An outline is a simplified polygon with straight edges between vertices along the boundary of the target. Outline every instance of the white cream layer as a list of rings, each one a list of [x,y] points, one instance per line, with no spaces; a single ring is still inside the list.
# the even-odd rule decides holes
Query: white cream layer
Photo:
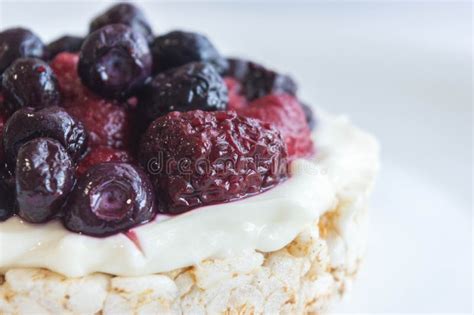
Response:
[[[37,225],[28,224],[14,217],[0,224],[0,272],[16,267],[42,267],[74,278],[96,272],[125,276],[144,275],[167,271],[196,264],[206,259],[233,256],[252,249],[266,252],[275,251],[289,244],[305,226],[314,222],[320,215],[333,208],[341,197],[350,198],[366,193],[376,173],[378,160],[378,148],[374,138],[351,125],[344,117],[334,118],[318,110],[318,124],[313,136],[318,151],[314,161],[298,160],[291,164],[292,175],[290,179],[267,192],[253,197],[234,202],[205,207],[174,217],[158,216],[157,220],[134,229],[141,250],[126,235],[120,234],[105,238],[95,238],[68,232],[59,222]]]

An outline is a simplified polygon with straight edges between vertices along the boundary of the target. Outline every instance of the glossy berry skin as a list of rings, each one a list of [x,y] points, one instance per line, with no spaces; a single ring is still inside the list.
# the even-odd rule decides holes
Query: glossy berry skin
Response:
[[[134,142],[134,132],[133,123],[135,119],[133,113],[126,105],[116,101],[104,99],[96,95],[82,85],[78,76],[77,71],[78,55],[71,53],[61,53],[52,60],[51,65],[57,76],[60,87],[64,100],[64,106],[69,114],[82,123],[86,129],[89,136],[89,146],[92,148],[106,146],[119,150],[128,149]]]
[[[134,93],[144,82],[147,77],[151,74],[152,66],[152,57],[146,40],[143,35],[122,24],[112,24],[103,27],[92,33],[86,38],[81,48],[78,67],[78,72],[83,84],[99,95],[109,98],[122,99],[127,97]]]
[[[224,81],[211,64],[199,62],[195,62],[161,73],[156,76],[144,87],[140,96],[140,111],[143,115],[144,121],[150,122],[159,117],[173,111],[189,111],[193,110],[216,111],[226,110],[228,99],[227,88]]]
[[[124,24],[130,26],[133,30],[142,34],[150,43],[153,39],[153,33],[151,28],[142,11],[138,8],[132,4],[128,3],[120,3],[113,6],[103,13],[92,20],[90,24],[90,31],[91,33],[107,25],[114,24]]]
[[[16,185],[16,197],[18,208],[18,215],[23,219],[32,223],[42,223],[47,221],[57,214],[60,210],[68,194],[71,190],[74,184],[74,170],[73,163],[65,149],[58,141],[48,138],[37,138],[22,145],[18,153],[15,173]]]
[[[103,163],[90,168],[79,180],[77,185],[69,197],[63,222],[66,228],[72,231],[93,236],[106,236],[122,232],[152,220],[155,214],[155,204],[152,186],[146,175],[140,168],[124,163]]]
[[[233,77],[241,83],[242,87],[241,93],[250,101],[271,94],[285,94],[296,95],[297,89],[297,85],[290,76],[280,74],[254,62],[238,59],[228,59],[229,66],[225,75],[228,76]]]
[[[28,57],[45,58],[47,54],[44,44],[36,35],[29,30],[22,28],[11,28],[0,32],[0,77],[5,70],[5,69],[13,63],[17,59],[23,57]]]
[[[292,160],[301,157],[310,157],[314,152],[314,146],[311,137],[311,132],[306,120],[306,116],[301,105],[295,97],[285,94],[271,94],[251,102],[245,107],[236,110],[238,114],[247,117],[255,118],[267,123],[271,124],[279,130],[285,141],[287,147],[289,160]]]
[[[65,35],[59,38],[58,38],[47,45],[48,56],[52,59],[60,53],[65,52],[79,52],[84,39],[83,37],[67,35]]]
[[[13,62],[4,72],[2,80],[2,89],[6,103],[12,113],[21,108],[27,107],[38,108],[42,108],[59,105],[61,100],[59,88],[57,80],[50,66],[45,62],[39,59],[33,58],[21,58]]]
[[[32,139],[40,137],[46,137],[54,139],[62,145],[73,161],[78,161],[84,154],[87,148],[87,134],[82,124],[68,114],[63,108],[54,106],[40,110],[36,110],[31,108],[24,108],[16,112],[10,117],[5,126],[3,136],[3,143],[6,155],[7,162],[12,165],[16,159],[17,153],[21,146],[26,142]]]
[[[15,204],[14,205],[15,200],[14,195],[15,197],[14,186],[11,182],[10,174],[8,174],[4,168],[0,166],[0,222],[7,220],[9,218],[14,214]]]
[[[181,66],[191,62],[208,62],[215,66],[219,73],[224,72],[227,67],[227,62],[219,53],[206,36],[196,33],[180,31],[174,31],[158,37],[154,41],[151,47],[154,63],[154,69],[155,73],[164,71],[173,68]]]
[[[58,81],[63,100],[66,101],[72,99],[76,99],[84,95],[88,90],[81,82],[77,72],[77,66],[79,59],[79,54],[75,53],[61,52],[51,60],[50,65],[54,72]]]
[[[109,162],[119,162],[128,163],[134,161],[130,153],[126,151],[114,149],[109,147],[99,146],[91,149],[84,158],[78,165],[77,168],[76,173],[80,175],[84,174],[88,169],[98,164]]]
[[[156,194],[161,206],[160,211],[171,214],[179,214],[201,206],[231,201],[256,194],[266,190],[287,179],[286,148],[279,132],[268,124],[252,119],[241,117],[233,112],[206,112],[198,110],[189,112],[173,112],[159,118],[151,124],[142,139],[139,152],[139,161],[149,174],[154,185]]]
[[[120,150],[127,149],[134,143],[134,134],[133,125],[134,117],[131,111],[122,104],[107,100],[94,97],[89,98],[76,99],[66,103],[68,113],[78,121],[81,122],[87,131],[89,137],[88,142],[90,147],[106,146]]]

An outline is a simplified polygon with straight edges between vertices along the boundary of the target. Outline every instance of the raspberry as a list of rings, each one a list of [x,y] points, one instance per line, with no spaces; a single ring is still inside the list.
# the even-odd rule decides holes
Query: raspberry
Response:
[[[161,207],[160,211],[173,214],[182,213],[197,207],[235,200],[262,192],[285,180],[287,176],[286,148],[280,133],[269,124],[253,119],[238,116],[235,112],[206,112],[197,110],[188,112],[173,112],[159,118],[152,123],[143,137],[140,145],[139,156],[140,163],[150,174]]]
[[[269,95],[258,99],[252,102],[246,107],[240,109],[236,109],[237,113],[243,116],[255,118],[265,122],[273,124],[281,133],[286,143],[288,151],[288,155],[290,159],[309,156],[314,153],[313,143],[311,139],[311,132],[306,121],[306,115],[296,98],[290,95],[283,94],[277,95]]]
[[[73,117],[82,122],[89,135],[89,144],[91,147],[106,146],[118,149],[126,149],[130,147],[132,142],[132,123],[133,119],[132,114],[125,106],[115,102],[102,99],[95,97],[90,98],[78,99],[68,104],[66,109]]]
[[[80,79],[77,72],[77,67],[79,59],[79,54],[64,52],[60,53],[52,60],[50,65],[54,72],[56,76],[57,80],[59,84],[59,88],[62,94],[63,98],[68,99],[73,99],[86,96],[90,96],[92,93],[87,90],[81,83]]]
[[[87,155],[79,164],[76,171],[77,174],[80,175],[84,174],[88,169],[95,165],[106,162],[130,162],[133,160],[131,156],[127,151],[117,150],[112,148],[106,147],[97,147],[92,149]]]
[[[225,77],[224,80],[228,90],[228,110],[234,110],[236,111],[243,108],[247,106],[247,102],[246,97],[242,95],[241,90],[241,86],[240,82],[235,79],[231,77]]]

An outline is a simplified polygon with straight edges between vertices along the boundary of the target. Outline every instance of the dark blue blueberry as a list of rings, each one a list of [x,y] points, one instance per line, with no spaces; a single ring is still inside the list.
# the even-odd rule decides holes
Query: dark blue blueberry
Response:
[[[14,183],[12,179],[10,174],[0,165],[0,222],[8,219],[14,214],[15,204],[14,205],[15,200]]]
[[[7,68],[3,74],[2,83],[2,89],[6,104],[10,111],[13,112],[21,108],[27,107],[38,108],[46,108],[44,107],[59,105],[61,99],[57,80],[50,66],[45,62],[39,59],[33,58],[19,58]]]
[[[7,122],[3,134],[3,146],[5,151],[7,163],[11,166],[15,162],[18,150],[24,143],[32,139],[40,137],[45,137],[52,138],[60,142],[64,147],[73,161],[78,161],[84,154],[87,148],[87,134],[83,125],[68,114],[63,108],[54,106],[39,110],[35,110],[31,108],[24,108],[14,113]]]
[[[18,209],[18,215],[23,219],[32,223],[40,223],[45,222],[54,217],[60,210],[66,198],[74,184],[74,165],[65,149],[58,141],[48,138],[37,138],[22,145],[18,153],[15,172],[16,186],[16,197]]]
[[[153,39],[153,33],[151,28],[145,16],[141,10],[132,4],[128,3],[120,3],[113,6],[103,13],[92,20],[90,24],[90,32],[93,32],[107,25],[114,24],[124,24],[130,26],[133,30],[138,32],[142,34],[150,43]]]
[[[174,31],[167,34],[157,37],[151,46],[154,62],[154,66],[155,72],[160,72],[171,68],[178,67],[191,62],[208,62],[214,65],[220,74],[227,68],[227,61],[219,53],[206,36],[196,33],[180,31]]]
[[[58,54],[62,52],[70,52],[72,53],[79,52],[84,39],[83,37],[65,35],[53,41],[47,45],[48,54],[50,59],[52,59]]]
[[[85,40],[81,49],[78,68],[78,72],[83,84],[98,94],[105,97],[122,99],[127,97],[134,93],[144,82],[151,73],[152,65],[152,57],[145,38],[141,34],[134,31],[128,26],[121,24],[110,24],[90,34]]]
[[[221,111],[226,110],[228,99],[227,88],[222,78],[217,72],[213,66],[207,63],[198,62],[194,62],[159,74],[146,84],[140,96],[139,109],[145,121],[150,122],[161,116],[173,111],[180,111],[184,112],[198,109],[206,111]]]
[[[146,174],[138,167],[123,163],[103,163],[90,168],[79,180],[77,185],[69,197],[63,221],[65,227],[74,232],[82,233],[93,236],[106,236],[126,231],[129,229],[152,220],[155,214],[155,198],[152,185]]]
[[[284,93],[292,95],[296,95],[297,89],[297,85],[291,77],[276,72],[272,70],[268,69],[261,65],[253,62],[240,59],[235,59],[231,58],[227,60],[229,65],[225,73],[226,76],[230,76],[238,80],[242,85],[242,91],[243,93],[249,101],[274,93]]]
[[[47,54],[43,42],[33,33],[29,30],[22,28],[9,28],[0,33],[0,76],[9,65],[13,63],[17,59],[23,57],[30,57],[45,58]]]

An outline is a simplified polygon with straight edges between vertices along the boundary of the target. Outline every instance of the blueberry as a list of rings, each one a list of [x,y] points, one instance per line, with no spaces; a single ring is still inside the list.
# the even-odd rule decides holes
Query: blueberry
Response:
[[[302,107],[306,117],[306,120],[310,129],[310,130],[314,130],[314,129],[316,125],[316,121],[314,115],[313,109],[308,105],[301,102],[300,103],[301,107]]]
[[[12,182],[11,177],[4,169],[0,169],[0,222],[6,220],[11,217],[14,213],[14,200],[15,202],[14,193],[14,186]]]
[[[152,220],[155,214],[155,198],[151,182],[141,169],[132,165],[124,163],[103,163],[90,168],[79,180],[77,185],[71,194],[66,207],[66,211],[63,220],[65,227],[72,231],[94,236],[106,236],[124,231]]]
[[[88,36],[82,46],[80,56],[78,67],[78,72],[83,84],[98,94],[105,97],[112,98],[125,98],[131,95],[137,88],[141,86],[147,77],[151,74],[152,62],[152,57],[145,38],[141,34],[134,31],[128,26],[121,24],[111,24],[99,29]]]
[[[54,106],[60,104],[60,94],[57,80],[50,66],[45,62],[39,59],[33,58],[19,58],[5,70],[2,80],[2,88],[7,106],[12,112],[24,107],[44,108],[50,106]]]
[[[239,59],[231,59],[233,58],[227,60],[229,65],[224,75],[233,77],[241,82],[243,93],[249,101],[274,93],[284,93],[292,95],[296,95],[297,89],[297,85],[292,78],[286,75],[280,74],[261,65],[253,62]]]
[[[46,50],[42,41],[33,33],[29,30],[22,28],[12,28],[0,32],[0,76],[9,65],[18,58],[25,57],[29,57],[46,58]]]
[[[72,161],[63,146],[58,141],[48,138],[37,138],[22,145],[18,153],[15,173],[16,185],[16,195],[18,210],[18,215],[23,219],[32,223],[39,223],[46,222],[59,212],[67,196],[74,184],[74,169]]]
[[[53,41],[47,45],[48,54],[50,59],[52,59],[58,54],[62,52],[70,52],[72,53],[79,52],[84,39],[83,37],[65,35]]]
[[[150,43],[153,39],[153,33],[151,28],[142,11],[138,8],[132,4],[128,3],[120,3],[113,6],[103,13],[92,20],[90,24],[90,32],[93,32],[107,25],[114,24],[124,24],[130,26],[134,30],[142,34]]]
[[[7,122],[3,134],[3,144],[5,151],[7,163],[11,165],[16,160],[16,156],[19,149],[24,143],[32,139],[40,137],[47,137],[55,139],[61,143],[74,161],[79,160],[84,154],[87,147],[87,134],[82,124],[70,116],[63,108],[54,106],[39,110],[35,110],[31,108],[24,108],[14,113]]]
[[[169,70],[154,77],[143,89],[139,103],[139,109],[145,121],[150,122],[161,116],[173,111],[180,111],[184,112],[198,109],[206,111],[221,111],[226,110],[228,99],[227,88],[222,78],[217,72],[213,66],[207,63],[197,62],[193,62],[180,67]]]
[[[186,64],[192,62],[199,62],[197,61],[209,62],[215,66],[219,73],[222,73],[227,67],[227,62],[219,53],[210,41],[203,35],[197,33],[178,31],[174,31],[167,34],[157,37],[151,46],[154,62],[154,66],[155,72],[159,72]]]

